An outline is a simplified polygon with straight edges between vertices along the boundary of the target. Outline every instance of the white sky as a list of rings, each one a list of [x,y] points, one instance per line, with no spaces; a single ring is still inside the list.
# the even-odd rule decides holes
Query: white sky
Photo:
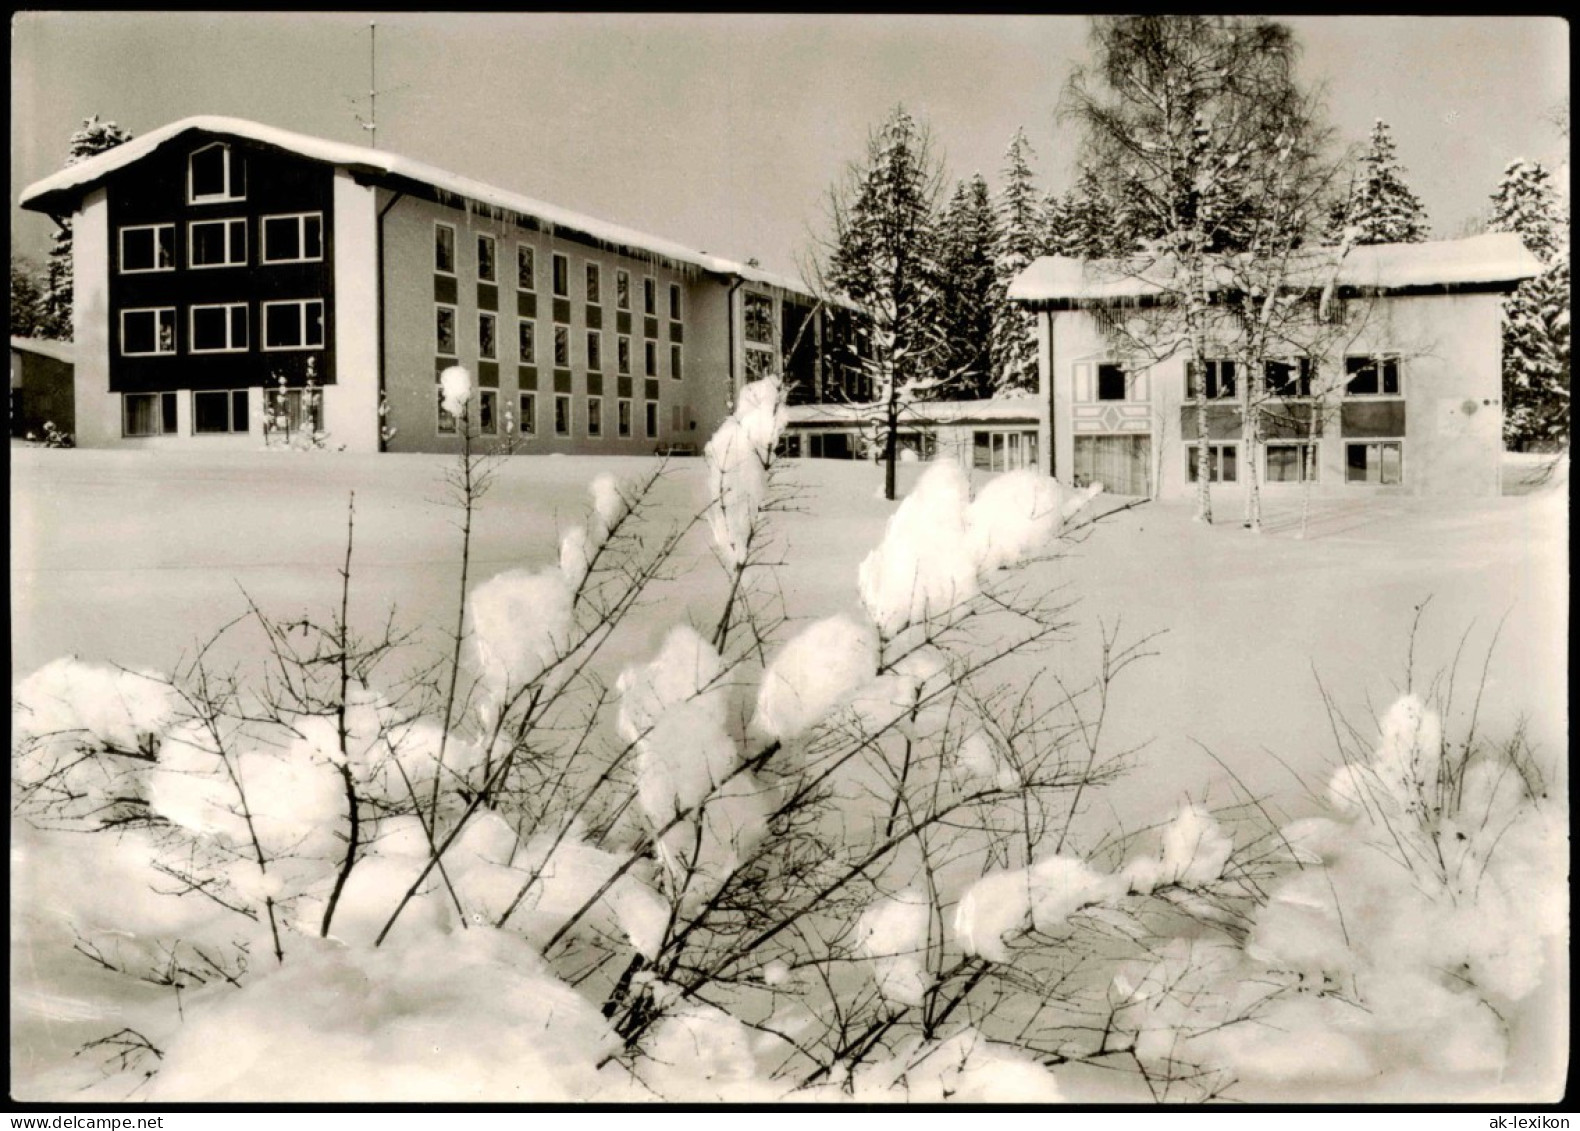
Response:
[[[353,113],[366,110],[369,21],[379,24],[379,145],[454,171],[705,250],[794,275],[823,224],[826,193],[847,162],[862,155],[867,131],[900,101],[929,124],[951,178],[981,170],[995,184],[1003,150],[1017,124],[1029,132],[1044,187],[1063,189],[1072,180],[1078,133],[1055,118],[1059,94],[1071,68],[1086,57],[1086,20],[1076,17],[743,15],[26,13],[12,17],[12,249],[40,259],[51,223],[14,207],[20,189],[60,166],[71,129],[94,112],[139,134],[185,116],[222,113],[342,141],[365,139]],[[1379,115],[1392,125],[1402,161],[1440,236],[1455,236],[1484,205],[1505,163],[1520,156],[1562,165],[1568,146],[1547,116],[1569,92],[1568,25],[1557,18],[1307,17],[1289,20],[1304,46],[1303,77],[1326,85],[1331,119],[1344,141],[1361,141]]]

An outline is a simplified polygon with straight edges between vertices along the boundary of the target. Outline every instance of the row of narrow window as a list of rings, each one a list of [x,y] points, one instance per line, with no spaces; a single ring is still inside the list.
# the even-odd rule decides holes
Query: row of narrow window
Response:
[[[265,265],[323,261],[324,250],[322,213],[302,213],[260,217],[259,224],[261,235],[260,263]],[[232,217],[188,222],[186,267],[195,269],[249,265],[249,230],[247,218]],[[123,226],[119,231],[119,271],[124,274],[174,271],[179,257],[174,223]]]
[[[1347,355],[1344,359],[1345,380],[1342,391],[1347,396],[1402,396],[1401,363],[1397,355]],[[1228,399],[1237,396],[1238,362],[1227,359],[1210,359],[1202,362],[1188,362],[1186,366],[1186,399],[1195,399],[1203,385],[1207,399]],[[1314,368],[1309,356],[1290,359],[1276,359],[1263,362],[1263,378],[1267,394],[1273,397],[1308,398],[1312,396]],[[1104,362],[1096,367],[1096,381],[1092,399],[1099,401],[1143,400],[1147,398],[1136,392],[1136,382],[1121,364]]]
[[[1369,440],[1345,443],[1345,482],[1397,486],[1403,482],[1403,440]],[[1318,480],[1318,450],[1316,444],[1303,442],[1271,443],[1263,444],[1264,462],[1263,481],[1268,482],[1314,482]],[[1237,482],[1239,478],[1239,445],[1233,443],[1207,444],[1209,481],[1214,482]],[[1187,447],[1187,474],[1189,482],[1196,483],[1200,480],[1203,445],[1194,444]]]
[[[452,225],[435,224],[435,272],[448,275],[457,275],[456,230]],[[481,282],[498,282],[497,242],[494,236],[479,233],[476,237],[477,280]],[[536,249],[528,243],[517,244],[517,290],[536,292]],[[570,264],[568,256],[556,252],[552,256],[552,292],[555,297],[569,297]],[[585,263],[584,301],[590,306],[602,305],[601,285],[602,273],[599,263]],[[618,310],[631,310],[631,279],[628,270],[616,269],[615,305]],[[644,313],[656,317],[658,313],[657,282],[652,276],[643,277]],[[682,317],[682,288],[677,282],[669,285],[669,319],[679,321]]]
[[[551,431],[540,431],[536,392],[521,392],[518,396],[518,415],[515,420],[502,423],[505,428],[524,437],[551,435],[558,438],[573,438],[573,397],[569,394],[552,394]],[[498,435],[502,426],[499,413],[500,390],[484,388],[474,391],[473,426],[478,434]],[[603,397],[585,397],[582,418],[585,438],[602,438],[606,433]],[[617,398],[611,435],[621,438],[633,438],[633,399]],[[440,388],[437,392],[438,414],[437,430],[441,435],[459,433],[459,420],[444,409],[444,392]],[[647,400],[643,406],[643,430],[645,439],[657,439],[659,424],[659,403]],[[681,406],[675,404],[672,408],[675,429],[681,428],[683,411]]]
[[[436,307],[436,354],[441,357],[458,357],[456,307],[439,303]],[[499,348],[496,315],[490,312],[478,312],[478,357],[482,360],[498,360]],[[517,359],[520,364],[537,365],[537,322],[532,319],[518,319],[518,342]],[[570,368],[570,328],[563,324],[554,324],[553,363],[556,368]],[[585,363],[589,372],[603,371],[603,334],[595,329],[586,332]],[[616,371],[621,375],[630,375],[632,371],[631,337],[627,335],[617,335]],[[658,342],[647,339],[644,344],[644,374],[649,377],[658,377]],[[670,345],[670,377],[677,380],[682,379],[682,348],[677,342]]]
[[[253,348],[250,305],[243,302],[189,306],[184,331],[187,354],[246,352]],[[262,350],[269,351],[320,349],[324,344],[324,302],[320,299],[266,301],[261,304],[263,327]],[[174,356],[181,352],[177,307],[129,308],[120,311],[120,352],[122,356]]]

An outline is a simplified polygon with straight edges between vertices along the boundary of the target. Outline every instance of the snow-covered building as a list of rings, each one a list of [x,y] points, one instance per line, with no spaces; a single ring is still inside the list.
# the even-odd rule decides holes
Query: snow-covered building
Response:
[[[906,405],[900,414],[897,438],[902,460],[952,459],[969,469],[1000,471],[1039,467],[1039,437],[1046,434],[1045,401],[1033,394],[976,400],[917,401]],[[882,450],[885,409],[882,404],[827,402],[789,405],[787,427],[781,441],[781,454],[797,457],[828,458],[876,458]]]
[[[473,425],[487,435],[520,434],[524,451],[629,454],[698,447],[728,413],[739,385],[786,362],[787,376],[811,388],[821,385],[822,318],[799,332],[816,307],[812,294],[793,280],[468,179],[395,154],[222,117],[194,117],[170,124],[56,173],[23,191],[21,206],[72,222],[75,256],[76,433],[82,446],[256,445],[277,425],[326,431],[329,445],[363,451],[452,451],[459,445],[456,420],[442,411],[437,375],[457,363],[474,372]]]
[[[60,432],[71,434],[75,429],[73,382],[74,351],[72,343],[12,336],[10,343],[10,432],[13,437],[44,436],[47,424],[51,424]]]
[[[1100,480],[1114,494],[1167,496],[1188,495],[1203,472],[1230,491],[1240,491],[1247,473],[1241,422],[1247,400],[1261,415],[1257,477],[1272,493],[1310,482],[1326,493],[1497,494],[1502,445],[1501,326],[1503,296],[1541,268],[1516,235],[1501,233],[1449,241],[1352,247],[1341,259],[1334,248],[1311,249],[1286,274],[1282,286],[1311,312],[1307,325],[1286,324],[1280,357],[1264,361],[1248,387],[1234,360],[1232,340],[1219,340],[1214,355],[1188,362],[1187,339],[1172,303],[1174,264],[1164,256],[1139,265],[1046,257],[1033,262],[1011,284],[1010,297],[1036,312],[1039,347],[1039,394],[1048,424],[1040,448],[1042,469],[1077,486]],[[1233,265],[1225,264],[1209,285],[1216,309],[1235,288]],[[1202,380],[1209,398],[1206,441],[1199,435],[1195,387]]]

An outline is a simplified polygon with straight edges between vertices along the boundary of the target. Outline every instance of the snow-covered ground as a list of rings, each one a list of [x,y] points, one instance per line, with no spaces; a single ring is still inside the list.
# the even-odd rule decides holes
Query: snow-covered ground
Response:
[[[1082,817],[1088,842],[1115,826],[1134,829],[1161,821],[1184,802],[1227,805],[1246,787],[1290,819],[1311,814],[1337,755],[1317,680],[1355,721],[1382,713],[1406,685],[1412,623],[1425,602],[1413,648],[1416,685],[1450,664],[1464,639],[1461,679],[1474,682],[1491,647],[1480,725],[1485,734],[1508,733],[1523,716],[1540,758],[1557,774],[1565,773],[1568,615],[1567,483],[1541,479],[1542,460],[1511,459],[1504,498],[1480,500],[1316,499],[1302,538],[1298,498],[1265,501],[1266,533],[1192,523],[1188,502],[1155,503],[1109,514],[1034,573],[1062,585],[1074,627],[1059,650],[1017,660],[1003,674],[1009,680],[1047,666],[1072,678],[1091,678],[1105,629],[1124,640],[1153,635],[1151,658],[1122,675],[1107,724],[1111,749],[1135,747],[1134,773],[1093,800]],[[209,633],[245,611],[247,596],[278,615],[329,610],[337,589],[350,493],[356,499],[353,619],[376,620],[392,605],[436,647],[455,617],[456,513],[443,503],[444,457],[304,453],[131,453],[11,449],[12,665],[19,678],[62,654],[169,671]],[[52,879],[41,855],[13,844],[12,1094],[46,1096],[67,1085],[69,1050],[104,1031],[108,983],[36,914]],[[881,473],[866,464],[801,460],[788,465],[799,507],[774,519],[786,545],[781,581],[790,616],[809,619],[858,610],[857,570],[895,508],[875,494]],[[582,520],[588,483],[599,473],[636,474],[650,461],[547,456],[502,463],[476,522],[472,579],[555,559],[562,529]],[[725,582],[699,528],[684,570],[640,614],[643,628],[607,659],[612,668],[655,651],[670,624],[718,604]],[[708,489],[701,461],[682,461],[662,491],[678,512],[701,507]],[[1565,1054],[1556,1036],[1518,1048],[1526,1069]],[[902,492],[921,471],[904,467]]]

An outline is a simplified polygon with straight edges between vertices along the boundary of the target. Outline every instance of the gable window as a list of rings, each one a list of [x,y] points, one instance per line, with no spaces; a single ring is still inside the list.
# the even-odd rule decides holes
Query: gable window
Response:
[[[586,266],[586,302],[590,305],[601,305],[601,274],[599,264],[588,262]]]
[[[1209,454],[1209,482],[1237,482],[1238,444],[1207,444]],[[1187,468],[1188,480],[1193,483],[1199,482],[1202,446],[1198,443],[1187,446]]]
[[[1113,363],[1105,363],[1097,365],[1096,396],[1097,401],[1123,401],[1127,399],[1127,376],[1123,367]]]
[[[130,309],[121,311],[121,355],[126,356],[171,355],[176,354],[176,308],[167,308]]]
[[[480,359],[488,360],[495,359],[497,350],[497,327],[495,314],[487,312],[480,312],[478,316],[478,355]]]
[[[194,204],[245,199],[244,163],[226,143],[216,143],[191,153],[188,163],[188,202]]]
[[[189,267],[198,268],[245,265],[247,261],[246,246],[246,223],[243,218],[209,221],[194,221],[189,226]]]
[[[1264,365],[1264,375],[1268,396],[1285,398],[1311,397],[1312,363],[1308,356],[1287,360],[1281,359],[1267,360]]]
[[[178,418],[177,395],[174,391],[161,393],[123,393],[123,436],[130,437],[156,436],[163,434],[175,434],[178,430]]]
[[[521,318],[518,322],[518,337],[519,359],[522,364],[534,364],[536,360],[535,341],[535,321]]]
[[[630,310],[630,276],[628,271],[622,269],[616,271],[616,305],[621,310]]]
[[[323,222],[321,212],[263,217],[261,222],[262,236],[261,260],[265,263],[283,263],[321,261],[323,257]]]
[[[600,371],[602,367],[601,360],[601,334],[596,331],[588,331],[586,340],[587,356],[587,368],[591,371]]]
[[[198,434],[248,433],[248,390],[241,390],[195,391],[192,395],[193,419],[193,433]]]
[[[770,296],[748,292],[744,297],[744,335],[747,342],[771,347],[774,343],[773,301]]]
[[[1388,485],[1398,485],[1402,483],[1402,440],[1350,443],[1346,445],[1346,482]]]
[[[436,272],[451,275],[456,274],[456,247],[455,242],[456,234],[454,225],[435,223],[435,257],[434,268]]]
[[[268,302],[263,303],[263,318],[265,325],[265,339],[263,345],[264,350],[316,349],[324,346],[324,305],[321,299]]]
[[[535,291],[535,250],[532,246],[525,244],[518,244],[518,269],[517,288],[523,291]]]
[[[1350,355],[1345,357],[1345,396],[1400,396],[1402,391],[1400,359],[1397,355]]]
[[[554,254],[552,261],[552,279],[553,295],[561,297],[568,297],[569,293],[568,286],[569,269],[567,256],[560,254]]]
[[[124,227],[120,232],[120,273],[138,273],[175,270],[175,229],[173,224]]]
[[[1205,375],[1206,396],[1209,399],[1233,398],[1236,394],[1237,365],[1235,361],[1226,359],[1210,359],[1198,362],[1187,362],[1186,398],[1193,400],[1198,396],[1198,378],[1204,371]],[[1098,399],[1126,399],[1122,396],[1115,398],[1102,398]]]
[[[452,357],[456,356],[456,308],[448,305],[436,305],[436,354]]]
[[[673,283],[669,284],[669,319],[679,321],[682,317],[682,290],[678,284]]]
[[[645,438],[654,439],[658,434],[658,414],[659,406],[657,402],[649,401],[645,403],[644,422]]]
[[[569,436],[571,432],[571,396],[564,394],[556,394],[554,404],[554,431],[556,436]]]
[[[1316,444],[1303,442],[1270,442],[1265,444],[1265,481],[1270,482],[1315,482],[1318,478],[1317,449]]]
[[[248,309],[245,303],[192,306],[190,310],[189,340],[191,353],[242,352],[248,348]]]
[[[477,237],[477,276],[480,281],[491,282],[496,281],[496,244],[493,236],[480,233]]]

